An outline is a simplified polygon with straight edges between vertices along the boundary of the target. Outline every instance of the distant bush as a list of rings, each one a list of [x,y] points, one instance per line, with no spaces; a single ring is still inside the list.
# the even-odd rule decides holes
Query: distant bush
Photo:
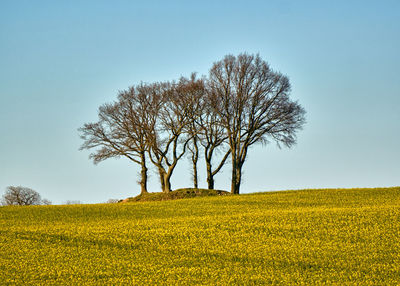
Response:
[[[109,199],[105,202],[108,203],[117,203],[121,200],[117,199]]]
[[[50,200],[46,199],[42,199],[42,204],[45,205],[52,205],[52,202]]]
[[[63,203],[66,205],[75,205],[82,204],[82,202],[78,200],[68,200]]]

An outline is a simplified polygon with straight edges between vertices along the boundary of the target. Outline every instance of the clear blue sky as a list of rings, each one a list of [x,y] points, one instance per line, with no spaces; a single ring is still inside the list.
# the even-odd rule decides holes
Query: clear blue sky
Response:
[[[176,79],[182,75],[187,76],[194,71],[205,75],[212,64],[227,54],[237,54],[241,52],[258,53],[275,69],[289,76],[292,86],[292,97],[298,100],[307,111],[307,125],[298,135],[298,144],[291,149],[279,149],[274,144],[252,148],[245,166],[241,192],[310,188],[400,186],[400,1],[141,1],[14,1],[0,0],[0,194],[10,185],[20,185],[32,188],[55,203],[71,200],[80,200],[87,203],[102,202],[110,198],[123,198],[138,194],[140,187],[136,184],[138,167],[124,159],[110,159],[96,166],[88,159],[89,151],[77,151],[82,142],[76,129],[85,123],[97,120],[97,110],[100,105],[114,100],[118,91],[137,83]],[[191,186],[186,158],[177,169],[172,181],[172,188]],[[230,187],[230,166],[216,177],[216,188],[226,189]],[[157,175],[152,173],[150,187],[152,191],[159,191]],[[206,187],[204,171],[201,175],[201,186]]]

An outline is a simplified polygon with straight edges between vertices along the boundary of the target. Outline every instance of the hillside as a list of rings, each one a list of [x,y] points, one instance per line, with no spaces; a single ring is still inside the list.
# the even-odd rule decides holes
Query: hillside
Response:
[[[400,285],[400,187],[393,188],[291,191],[230,196],[197,197],[193,199],[115,204],[9,207],[0,207],[0,281],[5,284],[20,285],[45,284],[56,285],[183,285],[204,284],[219,285],[236,284],[243,285],[266,284],[300,284],[315,285],[328,284]]]

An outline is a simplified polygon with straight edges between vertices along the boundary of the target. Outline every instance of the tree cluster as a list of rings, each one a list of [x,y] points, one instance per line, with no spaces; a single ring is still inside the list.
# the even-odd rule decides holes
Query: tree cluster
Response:
[[[98,122],[85,124],[79,131],[84,142],[80,149],[93,149],[90,157],[95,164],[112,157],[125,157],[141,166],[140,183],[142,193],[147,193],[148,163],[152,164],[158,173],[162,191],[171,192],[171,177],[179,161],[188,153],[191,160],[194,187],[198,188],[198,163],[202,152],[206,169],[208,189],[214,189],[214,177],[230,159],[232,168],[231,183],[231,193],[239,194],[242,175],[242,169],[250,147],[257,143],[266,143],[273,141],[289,147],[296,143],[296,132],[301,129],[305,121],[305,110],[296,102],[289,99],[290,85],[287,77],[270,69],[269,65],[258,56],[244,53],[237,56],[228,55],[222,60],[214,63],[207,77],[198,77],[194,74],[188,78],[183,77],[177,81],[170,82],[142,83],[120,92],[115,102],[102,105],[98,110]]]
[[[50,201],[46,199],[42,199],[39,193],[29,188],[20,186],[11,186],[7,187],[5,192],[2,198],[2,204],[5,205],[52,205],[51,201]]]

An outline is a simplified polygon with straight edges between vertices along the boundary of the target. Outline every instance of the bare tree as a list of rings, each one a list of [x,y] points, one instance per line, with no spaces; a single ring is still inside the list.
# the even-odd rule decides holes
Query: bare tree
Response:
[[[202,131],[202,127],[199,123],[199,119],[202,117],[206,106],[205,104],[204,97],[206,93],[205,88],[204,79],[197,79],[194,72],[189,79],[182,77],[179,82],[178,85],[181,92],[181,100],[186,108],[184,111],[188,120],[185,131],[190,139],[188,145],[188,149],[190,152],[190,157],[192,168],[193,187],[198,189],[198,164],[201,140],[200,135]]]
[[[210,94],[207,90],[204,78],[197,79],[194,72],[189,79],[182,77],[178,84],[181,91],[180,97],[186,107],[185,111],[188,118],[188,123],[185,128],[186,132],[190,139],[187,147],[190,152],[190,158],[192,165],[193,184],[194,188],[198,188],[198,162],[200,154],[200,147],[204,147],[204,156],[206,164],[208,189],[214,189],[214,176],[219,172],[226,161],[230,153],[229,147],[224,153],[225,153],[215,170],[212,166],[213,162],[213,155],[217,152],[222,150],[221,145],[228,140],[223,127],[216,120],[217,116],[210,105]]]
[[[8,186],[4,195],[3,196],[3,204],[6,205],[40,205],[42,202],[41,197],[39,193],[29,188],[20,186]]]
[[[228,137],[226,134],[224,126],[221,124],[217,113],[210,103],[213,103],[213,93],[207,90],[203,97],[204,107],[201,114],[197,118],[200,142],[204,149],[204,157],[206,165],[207,183],[209,189],[214,189],[214,176],[219,172],[226,162],[231,152],[231,151],[228,147],[227,150],[223,148],[227,141]],[[222,153],[224,154],[217,164],[217,168],[213,168],[213,160],[215,153]]]
[[[80,128],[81,136],[84,142],[80,149],[96,149],[90,156],[95,164],[112,157],[125,157],[141,166],[141,178],[140,182],[141,188],[141,193],[147,193],[147,178],[146,153],[149,149],[149,142],[147,133],[155,128],[156,120],[155,115],[160,103],[159,93],[155,92],[158,85],[148,84],[142,84],[135,87],[132,87],[125,91],[120,92],[118,96],[118,101],[110,104],[104,104],[99,109],[99,121],[95,123],[89,123]]]
[[[157,121],[153,129],[147,129],[147,134],[150,146],[148,154],[151,161],[157,168],[159,173],[162,191],[167,193],[171,191],[171,184],[170,180],[174,170],[178,162],[185,154],[190,137],[186,135],[185,131],[190,121],[188,116],[189,112],[184,93],[187,92],[181,85],[174,83],[165,83],[156,90],[162,94],[162,104],[159,108],[154,110],[154,115]]]
[[[232,170],[231,193],[235,194],[239,193],[242,176],[242,168],[247,156],[249,147],[256,143],[267,143],[272,140],[280,144],[290,147],[296,143],[296,131],[302,128],[305,121],[305,111],[298,103],[289,99],[290,87],[288,78],[280,73],[272,71],[268,64],[257,55],[241,54],[237,56],[228,55],[224,59],[213,64],[209,74],[209,87],[211,91],[211,105],[218,116],[218,120],[225,130],[231,152]]]

